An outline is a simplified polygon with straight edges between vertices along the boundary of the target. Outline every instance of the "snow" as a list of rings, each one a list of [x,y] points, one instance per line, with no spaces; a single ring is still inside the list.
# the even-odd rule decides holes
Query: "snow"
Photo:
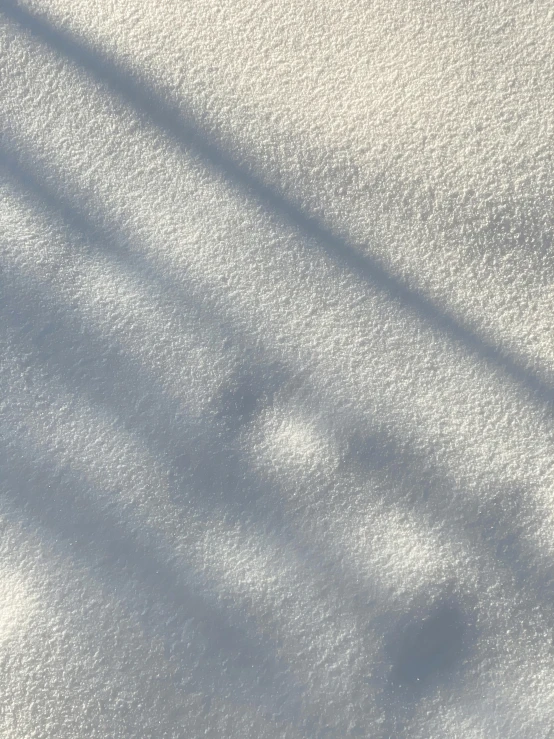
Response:
[[[554,15],[548,0],[476,2],[257,0],[146,3],[68,0],[0,0],[0,670],[0,733],[8,739],[65,737],[270,738],[547,739],[554,728],[554,457],[553,214]]]

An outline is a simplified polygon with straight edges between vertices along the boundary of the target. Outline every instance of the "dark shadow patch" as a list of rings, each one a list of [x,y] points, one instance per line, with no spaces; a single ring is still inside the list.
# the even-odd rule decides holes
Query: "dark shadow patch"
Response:
[[[372,479],[376,476],[392,483],[387,490],[387,502],[424,510],[433,496],[433,490],[437,487],[436,476],[432,462],[428,455],[423,454],[414,449],[411,443],[400,438],[395,433],[391,433],[384,427],[375,427],[368,433],[363,433],[354,428],[350,430],[344,462],[354,467],[363,477]],[[436,507],[437,502],[433,501]]]
[[[272,367],[268,367],[258,364],[256,368],[256,373],[249,372],[240,373],[224,386],[213,400],[215,408],[216,420],[229,429],[239,429],[253,421],[256,416],[264,409],[272,405],[275,393],[282,381],[281,374]]]
[[[381,472],[385,471],[398,462],[398,452],[395,441],[384,433],[376,431],[370,435],[363,435],[353,432],[348,442],[348,452],[349,460],[357,466],[362,468],[367,472]]]
[[[406,625],[400,625],[400,633],[394,634],[394,641],[388,649],[393,662],[390,677],[390,689],[396,692],[401,691],[409,699],[416,699],[424,692],[442,685],[450,679],[460,667],[468,652],[470,629],[467,617],[455,601],[446,601],[435,605],[426,615],[410,620]]]

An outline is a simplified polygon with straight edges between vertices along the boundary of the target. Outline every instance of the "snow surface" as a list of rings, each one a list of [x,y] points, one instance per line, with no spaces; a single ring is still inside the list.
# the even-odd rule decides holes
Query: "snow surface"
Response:
[[[554,208],[554,12],[551,0],[372,0],[193,0],[118,0],[0,0],[0,273],[1,309],[0,484],[0,734],[7,739],[125,737],[245,739],[441,738],[482,739],[554,737]]]

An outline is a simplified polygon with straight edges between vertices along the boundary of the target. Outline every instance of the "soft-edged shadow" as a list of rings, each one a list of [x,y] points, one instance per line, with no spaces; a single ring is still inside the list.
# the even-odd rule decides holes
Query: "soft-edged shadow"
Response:
[[[2,279],[2,293],[9,309],[5,324],[13,329],[11,342],[22,343],[23,354],[37,351],[49,376],[59,379],[70,391],[87,398],[93,407],[112,415],[115,411],[121,425],[144,439],[145,443],[170,467],[176,503],[185,510],[189,504],[209,518],[216,509],[237,522],[247,520],[262,529],[292,530],[276,493],[270,506],[266,495],[261,506],[255,506],[259,488],[235,443],[237,435],[272,401],[273,395],[287,376],[287,370],[274,368],[269,373],[263,357],[251,353],[247,364],[223,385],[213,404],[213,411],[206,423],[196,429],[183,418],[176,421],[173,407],[147,369],[127,356],[112,356],[101,334],[76,319],[65,305],[56,306],[46,287],[16,279],[13,273]],[[458,495],[442,501],[445,480],[432,479],[429,462],[417,455],[408,444],[383,432],[364,437],[356,432],[356,421],[353,417],[350,430],[350,457],[346,463],[365,471],[365,476],[384,473],[392,476],[397,497],[391,492],[390,501],[446,521],[453,516],[459,520],[477,521],[468,537],[478,551],[503,547],[504,533],[518,510],[490,510],[488,517],[473,496]],[[214,644],[215,660],[231,651],[226,660],[236,667],[234,674],[239,684],[243,681],[241,669],[248,675],[248,663],[264,666],[265,662],[255,646],[253,653],[241,634],[208,619],[207,639]],[[405,681],[410,674],[418,676],[410,646],[412,626],[383,630],[392,641],[406,639],[405,659],[388,651],[388,657],[393,664],[392,672]],[[116,561],[131,562],[145,585],[149,586],[160,567],[156,558],[129,547]],[[115,533],[105,542],[96,536],[104,524],[98,523],[85,538],[79,526],[59,535],[97,543],[109,553],[115,549],[120,533]],[[450,675],[448,649],[445,657],[429,658],[429,671],[413,681],[431,690],[434,674],[445,670]],[[508,543],[511,553],[506,564],[518,571],[528,559],[517,553],[518,540],[512,537]],[[163,589],[180,587],[173,574],[161,574],[157,587]],[[403,703],[395,700],[390,719],[408,721],[407,715],[398,709]],[[34,517],[37,522],[44,517],[51,527],[57,522],[39,507]],[[422,693],[420,687],[411,691],[410,705],[416,705]],[[351,572],[346,593],[354,591],[355,573]],[[326,556],[311,546],[313,559]],[[279,683],[268,677],[270,693]],[[265,705],[270,705],[266,694],[258,699]],[[58,511],[64,507],[63,495],[57,502]],[[201,461],[191,472],[192,460]],[[445,623],[456,622],[446,614]],[[333,581],[332,590],[343,586]],[[134,411],[140,401],[141,414]],[[230,421],[235,418],[240,420],[238,426]],[[23,346],[30,339],[33,346]]]
[[[283,220],[298,230],[339,265],[351,271],[364,280],[375,290],[383,292],[392,300],[418,315],[432,327],[462,346],[466,351],[495,366],[534,395],[537,400],[551,412],[554,408],[554,390],[535,372],[509,353],[480,336],[444,309],[438,307],[423,294],[403,283],[367,252],[363,254],[274,188],[266,184],[261,176],[244,164],[237,161],[206,135],[194,119],[176,105],[172,104],[119,62],[109,58],[63,30],[7,0],[1,0],[0,10],[5,16],[71,62],[84,70],[93,79],[121,99],[137,113],[139,119],[160,129],[184,150],[197,156],[206,164],[212,167],[236,187],[245,191],[273,216]]]
[[[19,295],[6,283],[6,300],[20,309],[22,319],[46,331],[35,336],[39,350],[48,360],[48,370],[76,393],[85,394],[95,406],[116,413],[120,422],[142,437],[168,464],[173,474],[175,495],[193,490],[193,504],[209,515],[215,505],[238,520],[243,516],[278,521],[283,512],[277,499],[274,507],[256,511],[256,484],[243,482],[250,477],[235,437],[270,403],[272,395],[288,373],[283,368],[272,368],[270,386],[266,387],[267,367],[243,367],[221,390],[214,402],[212,425],[193,430],[189,437],[200,440],[186,446],[183,440],[192,430],[186,423],[176,422],[172,407],[154,385],[150,375],[128,359],[113,355],[108,365],[98,360],[107,354],[101,337],[69,318],[62,310],[40,316],[32,311],[25,315],[24,288]],[[269,210],[286,219],[338,261],[399,302],[414,311],[469,350],[498,366],[552,407],[552,391],[539,377],[444,313],[424,297],[402,285],[377,264],[334,235],[205,139],[201,132],[127,72],[103,59],[66,35],[8,3],[2,3],[13,20],[28,24],[31,31],[86,69],[186,148],[194,151],[240,187],[245,188]],[[205,624],[205,639],[212,643],[217,664],[230,660],[239,677],[251,662],[261,671],[274,657],[265,655],[268,648],[219,617],[205,613],[212,607],[192,596],[173,573],[164,571],[153,551],[137,549],[135,542],[122,543],[119,529],[89,516],[88,533],[84,523],[60,523],[24,490],[17,495],[38,522],[46,523],[63,538],[80,537],[94,548],[99,542],[111,558],[157,593],[175,587],[186,594],[190,617]],[[454,600],[434,604],[426,614],[410,615],[388,635],[387,656],[391,664],[390,692],[411,705],[441,684],[449,685],[471,648],[471,620]],[[422,461],[398,442],[385,437],[356,438],[354,429],[352,446],[369,473],[393,469],[414,470]],[[503,534],[493,509],[489,519],[496,523],[496,532],[487,531],[488,517],[475,524],[471,539],[477,548],[493,551],[517,574],[526,562],[516,534]],[[92,225],[78,212],[24,174],[20,181],[38,194],[74,229],[111,249],[109,235]],[[404,472],[403,505],[425,508],[428,500],[436,504],[434,516],[450,515],[433,484],[411,485],[418,475]],[[101,380],[95,388],[63,361],[67,343],[85,348],[86,368]],[[258,693],[260,686],[250,682],[248,689],[263,705],[273,706],[267,694],[278,689],[280,666],[269,669],[267,693]],[[146,397],[152,411],[140,417],[128,412]],[[459,513],[479,513],[460,490]],[[190,475],[191,459],[200,458],[205,462]],[[170,611],[184,608],[180,597],[167,606]],[[519,510],[516,505],[503,515],[504,522]],[[133,270],[134,255],[120,263]],[[66,504],[64,496],[57,498],[57,509],[61,511]],[[16,172],[16,160],[8,160],[12,172]],[[84,491],[79,500],[86,498],[90,491]],[[228,419],[239,420],[238,427]]]
[[[488,484],[485,492],[477,485],[471,488],[464,488],[435,465],[431,456],[416,449],[404,438],[400,438],[389,429],[375,427],[371,432],[360,433],[359,429],[363,427],[363,419],[352,419],[351,427],[345,431],[348,441],[344,462],[362,478],[370,479],[376,474],[387,481],[387,504],[413,511],[430,531],[438,527],[463,549],[469,549],[483,556],[505,573],[515,589],[541,610],[545,618],[554,625],[553,607],[554,603],[554,565],[548,561],[541,561],[532,545],[534,528],[537,524],[538,514],[530,494],[516,484]]]
[[[468,630],[467,618],[459,606],[454,602],[442,602],[433,605],[423,617],[419,615],[403,625],[393,634],[393,638],[387,649],[392,666],[390,677],[390,689],[402,692],[403,700],[412,700],[418,698],[421,693],[439,685],[445,686],[445,682],[456,670],[462,668],[462,658],[468,654]]]
[[[288,371],[247,350],[248,362],[219,389],[209,420],[199,428],[190,427],[186,418],[176,421],[173,407],[147,369],[130,358],[111,353],[100,333],[77,319],[65,305],[56,306],[47,288],[12,274],[2,279],[2,293],[9,309],[6,321],[14,330],[11,341],[22,344],[24,355],[37,350],[50,377],[58,378],[70,391],[87,398],[93,407],[112,415],[114,410],[121,425],[144,439],[171,470],[175,501],[185,511],[189,504],[209,518],[216,509],[238,522],[247,520],[263,530],[270,523],[272,530],[292,530],[276,493],[271,506],[263,495],[263,507],[255,506],[260,490],[243,458],[236,437],[272,402],[273,395],[288,377]],[[518,510],[490,511],[491,520],[461,490],[453,509],[452,499],[441,501],[445,480],[432,480],[428,461],[417,455],[408,444],[385,433],[361,436],[356,430],[357,422],[351,419],[349,464],[369,475],[385,473],[393,477],[398,498],[391,494],[390,501],[447,520],[456,513],[458,520],[478,520],[468,538],[478,551],[504,546],[504,531]],[[409,622],[404,626],[383,629],[389,640],[406,645],[401,655],[390,648],[387,653],[392,669],[391,695],[403,694],[402,701],[395,699],[388,718],[396,728],[409,720],[409,711],[401,705],[415,706],[425,691],[431,691],[437,674],[451,675],[461,652],[447,648],[440,640],[438,646],[429,641],[420,669],[413,647],[417,628]],[[81,524],[59,532],[60,538],[88,541],[91,548],[98,544],[105,551],[108,577],[117,561],[156,593],[170,589],[183,592],[183,586],[172,572],[165,573],[154,553],[125,545],[117,554],[120,532],[101,539],[103,522],[94,525],[84,537]],[[264,652],[249,644],[247,636],[210,616],[196,615],[201,621],[206,620],[205,639],[213,644],[212,656],[207,658],[206,669],[218,659],[232,666],[238,686],[249,678],[250,665],[267,674],[267,692],[278,691],[280,669],[270,670]],[[296,713],[294,701],[284,709],[273,704],[257,683],[251,693],[269,712]],[[511,553],[506,564],[517,572],[528,560],[519,553],[517,535],[506,544]],[[442,632],[457,634],[456,619],[447,606],[444,615],[437,605],[438,621],[446,625]],[[45,520],[47,526],[61,525],[41,506],[34,513],[35,521]],[[352,571],[346,593],[354,592],[355,575]],[[434,624],[437,618],[433,610],[422,622]],[[312,559],[326,555],[310,545]],[[175,598],[167,610],[183,608]],[[181,648],[177,639],[172,650],[177,655]],[[58,510],[68,503],[58,497]],[[193,459],[201,462],[190,472]],[[427,627],[423,627],[423,643],[427,638]],[[343,587],[333,580],[331,589]],[[94,516],[87,514],[86,519],[94,523]],[[283,539],[283,545],[296,545]],[[140,402],[141,413],[134,412]],[[332,401],[327,414],[332,415]],[[493,519],[497,527],[488,526]],[[30,339],[32,346],[23,346]]]
[[[63,555],[86,566],[90,576],[101,581],[111,595],[134,619],[138,618],[148,638],[163,638],[167,659],[177,666],[174,673],[178,688],[189,693],[202,692],[206,697],[232,695],[236,705],[258,703],[272,720],[294,725],[299,719],[299,701],[304,689],[291,677],[287,665],[275,655],[277,646],[267,634],[258,634],[253,620],[229,600],[225,602],[207,587],[202,576],[192,570],[181,557],[170,562],[166,553],[156,551],[156,545],[147,543],[148,535],[143,529],[139,536],[114,505],[112,510],[97,502],[103,497],[91,484],[66,465],[62,471],[38,449],[10,437],[8,446],[0,443],[0,463],[6,489],[10,490],[9,507],[27,526],[48,532]]]
[[[391,666],[386,693],[383,697],[384,704],[388,707],[382,736],[394,737],[409,737],[409,727],[421,701],[438,693],[447,694],[453,690],[456,681],[462,678],[466,660],[470,660],[476,635],[473,615],[468,613],[454,597],[446,595],[414,613],[406,614],[389,634],[385,649],[386,659]]]
[[[33,343],[44,358],[50,358],[50,370],[68,386],[88,398],[93,405],[117,413],[123,427],[130,427],[169,464],[170,474],[177,488],[181,487],[193,458],[208,460],[208,464],[195,466],[193,488],[200,486],[196,501],[209,513],[211,505],[234,509],[237,515],[253,515],[256,491],[244,483],[248,473],[235,442],[243,427],[272,402],[274,392],[291,380],[294,370],[254,349],[241,329],[211,311],[209,318],[200,316],[194,298],[183,279],[160,273],[145,255],[111,229],[103,228],[58,192],[14,150],[6,144],[0,152],[0,164],[14,183],[62,222],[79,238],[79,247],[100,252],[124,277],[128,274],[158,295],[171,296],[184,314],[197,316],[199,331],[205,335],[217,335],[241,349],[241,367],[213,399],[210,426],[213,432],[190,426],[186,418],[176,418],[173,404],[157,387],[153,377],[141,364],[110,349],[101,335],[70,311],[53,307],[55,303],[43,286],[20,283],[17,289],[2,279],[6,304],[16,308],[10,320],[42,329],[34,334]],[[345,433],[348,439],[348,464],[358,467],[363,475],[385,474],[394,479],[400,505],[426,511],[432,523],[455,517],[458,521],[480,521],[470,524],[469,538],[480,548],[490,549],[509,567],[523,588],[535,580],[528,554],[524,556],[518,536],[510,532],[514,525],[525,519],[521,507],[522,491],[507,496],[502,491],[502,506],[491,512],[485,511],[480,492],[456,491],[445,497],[443,490],[452,488],[452,483],[435,472],[429,460],[389,433],[375,429],[371,436],[362,435],[356,430],[364,425],[362,419],[353,419]],[[78,348],[87,370],[98,381],[92,385],[70,369],[74,361],[67,353],[67,346]],[[273,520],[283,522],[280,506],[276,503]],[[40,311],[27,309],[29,305],[42,307]],[[262,519],[271,513],[265,508]],[[132,411],[140,406],[140,416]],[[187,489],[191,489],[189,475]]]
[[[252,362],[245,373],[240,368],[221,390],[221,397],[214,399],[212,414],[199,419],[186,414],[183,410],[176,414],[175,404],[159,386],[159,382],[145,367],[105,340],[102,334],[80,320],[77,313],[58,304],[44,285],[27,280],[14,269],[8,277],[0,274],[0,286],[5,302],[3,324],[11,330],[11,343],[28,356],[35,356],[50,377],[59,381],[71,393],[86,399],[91,407],[111,418],[115,417],[120,428],[127,429],[147,447],[168,471],[176,504],[180,507],[189,506],[209,517],[217,510],[229,520],[240,522],[261,514],[265,519],[273,513],[274,525],[283,518],[277,499],[273,511],[264,508],[263,514],[255,506],[260,490],[249,481],[248,466],[242,459],[238,437],[242,426],[228,423],[228,415],[238,403],[242,404],[242,425],[246,422],[245,413],[259,412],[271,398],[272,388],[285,381],[284,371],[279,367]],[[248,396],[243,398],[246,376],[249,384]]]

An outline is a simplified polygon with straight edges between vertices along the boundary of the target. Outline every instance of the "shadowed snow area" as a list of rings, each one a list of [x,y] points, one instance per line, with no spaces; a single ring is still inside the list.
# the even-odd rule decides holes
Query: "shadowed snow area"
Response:
[[[9,739],[140,737],[187,739],[548,739],[554,730],[554,178],[554,11],[549,0],[480,2],[398,0],[264,3],[257,0],[140,1],[0,0],[0,735]]]

